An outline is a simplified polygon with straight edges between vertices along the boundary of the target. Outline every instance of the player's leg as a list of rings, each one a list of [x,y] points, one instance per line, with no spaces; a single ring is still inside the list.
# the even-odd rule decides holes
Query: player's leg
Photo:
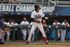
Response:
[[[23,41],[24,39],[24,31],[25,30],[21,29],[23,37]]]
[[[9,41],[10,37],[10,32],[7,32],[7,41]]]
[[[61,30],[61,42],[64,42],[65,40],[66,30]]]
[[[23,39],[25,42],[26,38],[27,32],[24,28],[22,31],[23,35]]]
[[[34,32],[32,36],[32,41],[34,41],[34,37],[36,36],[34,36],[35,34]]]
[[[35,22],[32,26],[30,33],[29,31],[28,39],[26,43],[28,43],[28,40],[30,43],[32,35],[37,27]]]
[[[46,44],[48,44],[48,41],[46,35],[44,31],[43,25],[41,23],[37,25],[39,26],[38,27],[43,36],[44,39]]]
[[[43,36],[45,43],[48,44],[48,41],[46,35],[44,31],[43,25],[41,24],[42,23],[38,24],[38,27]]]

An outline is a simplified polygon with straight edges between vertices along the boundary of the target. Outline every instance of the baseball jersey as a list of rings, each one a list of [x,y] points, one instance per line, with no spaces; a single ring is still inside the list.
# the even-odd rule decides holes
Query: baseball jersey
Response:
[[[69,25],[68,21],[67,23],[62,22],[62,25],[65,26],[69,26]]]
[[[42,19],[44,16],[44,15],[41,9],[40,8],[39,12],[37,12],[34,10],[31,14],[31,18],[36,19],[39,21],[42,21]],[[40,17],[41,17],[41,18],[40,19]]]
[[[19,24],[22,25],[28,25],[30,23],[27,21],[23,21]]]
[[[17,23],[13,23],[12,21],[12,23],[6,22],[4,22],[5,25],[11,27],[18,25]]]
[[[58,23],[53,22],[53,25],[60,25],[62,23],[58,22],[56,22]]]

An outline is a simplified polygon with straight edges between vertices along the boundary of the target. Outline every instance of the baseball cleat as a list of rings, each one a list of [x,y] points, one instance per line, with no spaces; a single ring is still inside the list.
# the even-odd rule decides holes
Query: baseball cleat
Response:
[[[45,42],[46,46],[48,44],[48,40],[46,40]]]
[[[26,41],[26,44],[29,44],[29,41]]]

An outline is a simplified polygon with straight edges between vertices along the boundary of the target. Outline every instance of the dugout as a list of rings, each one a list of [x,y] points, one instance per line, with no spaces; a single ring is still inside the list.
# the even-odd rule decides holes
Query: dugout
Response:
[[[28,14],[27,15],[17,15],[17,14],[11,15],[11,14],[6,14],[3,17],[5,19],[5,21],[7,21],[11,19],[13,20],[15,19],[16,22],[19,24],[21,21],[23,17],[26,17],[28,21],[31,22],[33,20],[30,18],[30,15]],[[46,20],[48,25],[52,25],[53,21],[56,19],[57,21],[62,22],[64,19],[67,19],[70,24],[70,16],[56,16],[56,15],[48,15],[47,17],[49,18]],[[15,38],[16,38],[16,40],[22,40],[22,37],[21,36],[22,36],[22,33],[21,32],[19,32],[20,31],[20,28],[18,28],[18,31],[15,34],[16,35]],[[70,39],[70,33],[69,32],[70,32],[70,29],[66,30],[69,31],[69,32],[68,31],[66,36],[67,36],[66,39]],[[52,38],[55,38],[56,35],[55,34],[54,32],[51,33],[52,35],[51,35],[51,40]],[[37,36],[41,37],[41,33],[39,34],[39,31],[38,34],[35,35],[36,38],[39,38]],[[11,39],[13,39],[12,34],[13,34],[13,32],[11,32],[11,36],[10,37]],[[14,30],[13,31],[14,31]],[[52,31],[52,30],[51,30]],[[38,34],[39,34],[39,35]],[[37,39],[36,40],[37,40]]]

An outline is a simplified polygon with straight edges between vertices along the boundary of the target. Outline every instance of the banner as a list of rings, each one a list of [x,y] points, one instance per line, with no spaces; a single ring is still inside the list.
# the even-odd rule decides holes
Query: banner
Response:
[[[0,4],[0,11],[4,11],[5,13],[5,11],[10,12],[32,12],[33,9],[34,11],[34,4]],[[43,12],[52,12],[56,9],[55,8],[54,6],[49,7],[45,6],[42,7]]]

